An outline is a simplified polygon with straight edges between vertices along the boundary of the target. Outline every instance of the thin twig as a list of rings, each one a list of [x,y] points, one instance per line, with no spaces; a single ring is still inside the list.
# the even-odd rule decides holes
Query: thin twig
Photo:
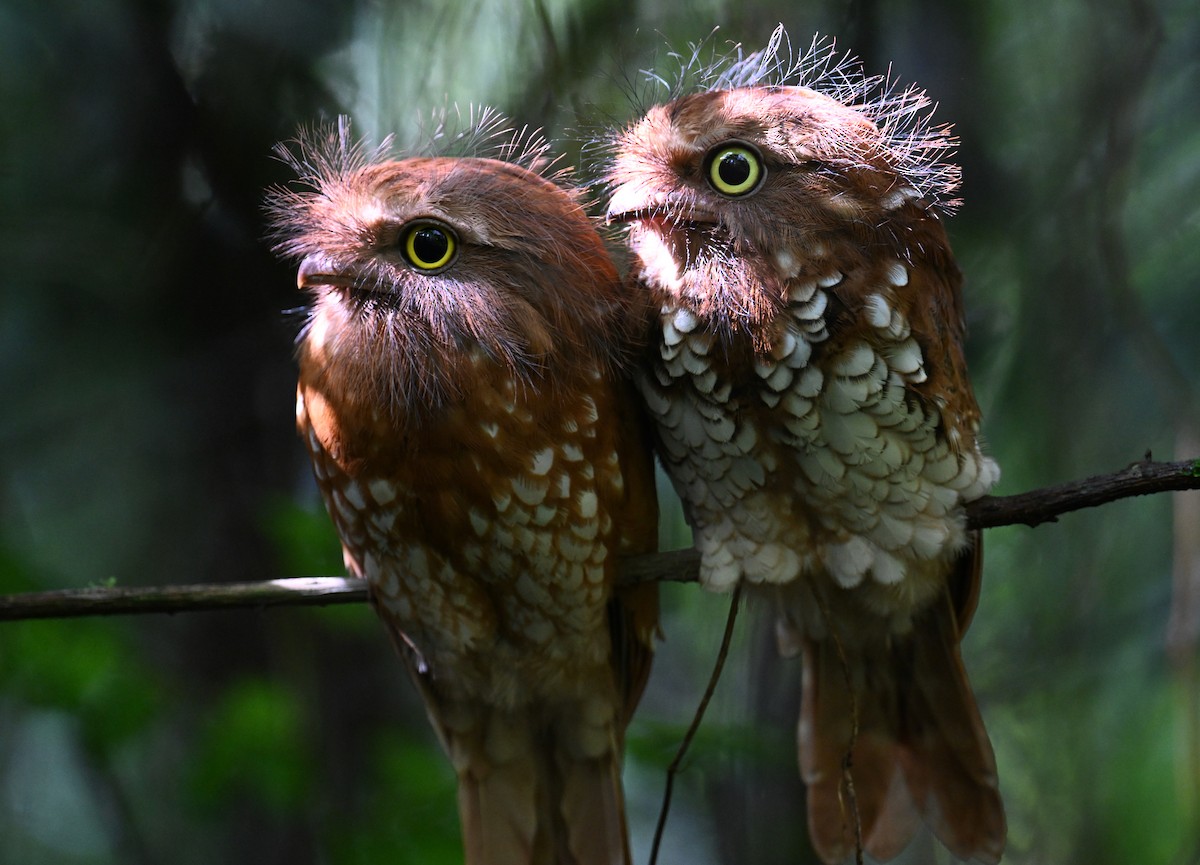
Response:
[[[691,723],[667,772],[663,800],[654,834],[648,865],[656,865],[660,845],[671,803],[674,780],[680,769],[684,758],[698,730],[721,675],[729,650],[738,610],[742,586],[740,582],[735,585],[732,595],[729,612],[717,657],[705,691],[698,705]]]
[[[855,848],[855,865],[863,865],[864,850],[861,819],[853,777],[853,752],[859,733],[859,716],[857,695],[855,691],[851,668],[826,599],[815,580],[812,588],[827,631],[836,651],[844,678],[849,700],[851,728],[850,739],[842,758],[841,766]]]

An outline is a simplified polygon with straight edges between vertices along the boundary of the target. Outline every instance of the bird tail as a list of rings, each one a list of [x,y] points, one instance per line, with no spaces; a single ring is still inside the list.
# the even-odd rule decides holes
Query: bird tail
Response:
[[[466,865],[630,865],[620,769],[620,750],[614,735],[606,742],[582,743],[573,730],[562,736],[552,725],[536,724],[527,714],[505,715],[492,711],[484,737],[447,735],[449,750],[459,774],[458,798]]]
[[[804,647],[803,696],[798,735],[801,773],[807,785],[810,835],[815,849],[827,864],[844,861],[858,845],[877,860],[886,861],[901,853],[923,820],[955,857],[998,863],[1005,844],[1005,817],[998,789],[994,755],[958,651],[961,632],[950,596],[946,594],[914,620],[912,632],[880,642],[806,640]]]

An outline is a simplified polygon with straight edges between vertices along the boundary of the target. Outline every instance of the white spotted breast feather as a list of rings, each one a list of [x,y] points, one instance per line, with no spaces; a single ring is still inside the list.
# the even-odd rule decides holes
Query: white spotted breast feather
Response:
[[[742,571],[751,581],[788,582],[800,571],[822,568],[840,585],[852,588],[867,579],[887,585],[902,581],[918,561],[947,558],[966,543],[959,505],[985,494],[998,479],[998,466],[977,447],[977,409],[964,426],[923,390],[931,376],[930,363],[906,313],[916,264],[891,259],[841,270],[828,260],[803,268],[788,283],[788,301],[773,324],[770,350],[749,359],[749,371],[738,369],[738,357],[688,308],[668,303],[661,308],[661,337],[641,389],[658,429],[664,462],[688,511],[704,561],[702,576],[711,587],[730,587]]]

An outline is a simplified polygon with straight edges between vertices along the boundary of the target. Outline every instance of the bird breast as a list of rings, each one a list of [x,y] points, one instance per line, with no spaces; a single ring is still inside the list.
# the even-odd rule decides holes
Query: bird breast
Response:
[[[825,573],[841,587],[906,585],[915,607],[939,584],[927,562],[945,560],[965,545],[960,503],[985,493],[999,476],[995,463],[971,446],[949,440],[937,406],[915,397],[912,388],[927,379],[927,360],[895,295],[909,282],[910,267],[896,260],[846,274],[828,261],[788,281],[784,311],[773,321],[769,349],[757,354],[723,346],[711,322],[681,301],[667,300],[661,310],[656,356],[640,383],[646,403],[658,426],[664,458],[677,490],[692,514],[704,581],[714,588],[727,588],[743,573],[752,581],[785,583],[804,573]],[[861,298],[848,310],[847,297]]]
[[[623,494],[625,481],[614,438],[602,422],[606,389],[598,367],[590,389],[576,388],[571,397],[550,404],[481,353],[473,360],[475,385],[459,404],[445,407],[430,423],[388,435],[373,429],[356,440],[350,431],[371,426],[342,416],[329,423],[339,410],[319,393],[300,391],[299,418],[321,487],[344,544],[351,569],[369,582],[381,613],[399,628],[436,670],[453,670],[461,686],[507,706],[530,699],[530,689],[561,694],[589,670],[603,669],[608,655],[606,604],[611,586],[612,506]]]

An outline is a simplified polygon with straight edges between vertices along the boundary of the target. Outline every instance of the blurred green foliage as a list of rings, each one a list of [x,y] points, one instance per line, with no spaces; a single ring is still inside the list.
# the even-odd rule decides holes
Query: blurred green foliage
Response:
[[[0,564],[0,592],[83,586],[213,582],[341,571],[340,555],[292,429],[295,274],[270,254],[261,207],[263,189],[288,179],[270,149],[302,125],[348,110],[361,133],[413,142],[446,105],[490,104],[561,139],[569,160],[591,168],[584,143],[659,95],[638,70],[674,68],[665,50],[714,35],[758,47],[779,20],[801,45],[817,30],[864,57],[869,69],[925,86],[961,136],[965,207],[948,225],[967,281],[971,366],[1005,494],[1117,468],[1144,455],[1194,457],[1200,452],[1200,102],[1200,13],[1193,0],[981,0],[648,1],[196,0],[0,1]],[[0,861],[37,865],[460,862],[451,773],[385,637],[366,607],[0,624]],[[984,596],[964,650],[998,756],[1011,827],[1008,862],[1183,864],[1200,858],[1200,703],[1194,630],[1166,628],[1188,610],[1171,585],[1200,529],[1172,497],[1158,496],[1071,515],[1052,525],[988,531]],[[769,865],[809,861],[792,743],[798,698],[798,666],[775,660],[767,614],[746,610],[714,706],[678,780],[665,861]],[[665,643],[629,742],[628,790],[637,859],[644,862],[666,768],[710,673],[728,602],[684,585],[664,587]],[[687,545],[687,530],[672,504],[662,530],[664,548]],[[907,861],[939,861],[925,839]]]
[[[189,786],[195,802],[204,809],[216,809],[241,796],[251,796],[276,815],[294,812],[310,799],[314,773],[308,736],[314,731],[305,729],[303,710],[297,694],[277,683],[246,680],[229,684],[203,720]]]
[[[353,865],[392,861],[449,865],[463,860],[456,815],[455,783],[441,752],[420,741],[411,741],[390,732],[382,732],[372,744],[372,769],[369,776],[362,779],[368,794],[361,809],[348,819],[342,819],[332,826],[331,862]]]
[[[50,621],[13,625],[0,634],[0,683],[6,696],[35,707],[70,713],[79,718],[82,743],[89,752],[110,753],[144,731],[161,709],[161,702],[171,694],[155,669],[148,667],[129,645],[120,628],[101,622]]]

